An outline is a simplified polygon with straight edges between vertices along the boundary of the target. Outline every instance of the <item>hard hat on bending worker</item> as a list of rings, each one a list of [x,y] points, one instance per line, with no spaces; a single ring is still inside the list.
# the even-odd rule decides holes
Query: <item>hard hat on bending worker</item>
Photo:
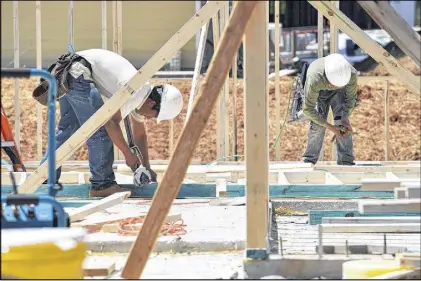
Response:
[[[170,120],[174,118],[179,115],[183,107],[183,98],[181,92],[177,88],[173,86],[168,84],[163,85],[155,86],[151,89],[147,99],[142,106],[138,107],[132,115],[135,119],[139,119],[143,116],[148,117],[153,117],[157,118],[158,122],[165,120]]]
[[[329,55],[325,57],[325,71],[326,77],[330,83],[334,86],[339,88],[343,87],[349,83],[351,77],[352,67],[348,61],[340,54],[335,53]]]

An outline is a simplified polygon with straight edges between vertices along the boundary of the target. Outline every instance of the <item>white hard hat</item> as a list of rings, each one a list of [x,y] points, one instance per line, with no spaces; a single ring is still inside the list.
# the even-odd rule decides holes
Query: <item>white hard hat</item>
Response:
[[[174,118],[179,115],[183,107],[183,98],[181,92],[175,87],[171,85],[165,84],[162,91],[161,96],[161,101],[159,114],[157,118],[158,122],[164,120],[169,120]]]
[[[331,84],[337,87],[343,87],[349,83],[351,76],[352,67],[348,61],[341,54],[335,53],[329,55],[325,57],[325,73],[328,80]]]

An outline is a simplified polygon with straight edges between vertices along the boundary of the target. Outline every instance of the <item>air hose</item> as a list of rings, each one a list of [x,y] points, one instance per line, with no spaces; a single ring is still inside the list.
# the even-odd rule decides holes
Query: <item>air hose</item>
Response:
[[[269,151],[270,152],[275,148],[279,141],[283,132],[283,130],[285,126],[288,114],[289,114],[290,106],[291,102],[291,98],[293,90],[293,87],[291,87],[291,89],[289,93],[288,102],[288,106],[284,116],[283,124],[282,125],[280,131],[277,136],[275,142],[272,146]],[[232,155],[224,157],[219,158],[207,163],[207,164],[204,165],[210,165],[213,163],[218,162],[225,159],[229,158],[238,157],[243,157],[246,155],[242,155],[236,154],[238,155]]]

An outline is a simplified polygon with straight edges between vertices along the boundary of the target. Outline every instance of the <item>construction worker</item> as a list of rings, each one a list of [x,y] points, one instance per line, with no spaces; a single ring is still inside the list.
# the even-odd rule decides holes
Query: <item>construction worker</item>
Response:
[[[127,165],[134,171],[141,164],[148,170],[151,176],[151,180],[156,182],[157,175],[151,168],[149,162],[147,136],[143,118],[155,118],[159,121],[173,119],[181,112],[183,105],[182,95],[178,89],[171,85],[152,86],[147,82],[141,89],[134,93],[127,103],[102,127],[95,132],[87,141],[89,164],[91,175],[91,188],[89,193],[90,197],[105,197],[117,192],[130,191],[121,187],[116,183],[113,168],[114,157],[113,144],[123,153]],[[137,69],[125,58],[116,53],[101,49],[90,49],[74,53],[69,53],[60,57],[48,70],[56,77],[58,84],[58,96],[60,108],[60,119],[56,136],[56,150],[85,122],[121,87],[137,73]],[[136,154],[132,152],[125,140],[119,123],[127,116],[129,116],[133,137],[134,144],[138,147],[142,155],[141,163],[139,159]],[[42,104],[47,105],[47,87],[45,81],[38,86],[32,96]],[[60,167],[57,171],[57,182],[60,176],[61,170]],[[41,163],[47,159],[49,155],[45,155]],[[140,107],[139,105],[147,97],[146,101]]]
[[[357,72],[347,60],[342,55],[335,53],[322,58],[317,59],[310,64],[307,70],[304,88],[303,115],[310,120],[310,126],[308,134],[308,141],[306,150],[303,155],[303,162],[315,164],[318,161],[324,139],[326,128],[336,135],[337,165],[354,165],[354,159],[352,135],[352,128],[349,118],[356,104],[357,88]],[[327,119],[330,106],[332,109],[334,120],[334,124],[330,124]]]

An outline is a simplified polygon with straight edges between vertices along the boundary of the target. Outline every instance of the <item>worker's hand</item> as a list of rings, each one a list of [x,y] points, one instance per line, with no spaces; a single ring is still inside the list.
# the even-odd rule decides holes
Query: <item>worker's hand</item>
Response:
[[[346,129],[347,129],[348,133],[352,133],[353,131],[352,127],[349,121],[349,119],[347,119],[343,121],[342,124]]]
[[[326,128],[330,130],[332,132],[338,137],[339,137],[343,136],[341,135],[341,131],[339,127],[337,126],[332,125],[328,123],[326,123]]]
[[[151,179],[149,179],[153,182],[157,182],[157,174],[150,168],[147,169],[151,175]]]
[[[130,167],[133,172],[135,172],[135,171],[140,164],[140,161],[136,154],[135,154],[131,152],[129,154],[128,152],[126,156],[125,154],[126,165]]]

